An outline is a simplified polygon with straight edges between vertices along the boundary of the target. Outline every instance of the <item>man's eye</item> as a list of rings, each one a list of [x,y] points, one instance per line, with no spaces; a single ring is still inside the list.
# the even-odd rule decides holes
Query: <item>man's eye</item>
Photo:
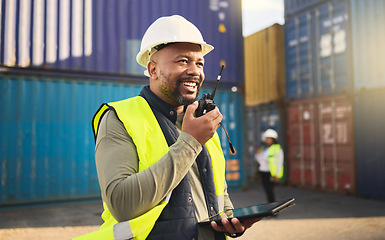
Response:
[[[188,61],[184,59],[182,59],[177,62],[183,63],[187,63]]]

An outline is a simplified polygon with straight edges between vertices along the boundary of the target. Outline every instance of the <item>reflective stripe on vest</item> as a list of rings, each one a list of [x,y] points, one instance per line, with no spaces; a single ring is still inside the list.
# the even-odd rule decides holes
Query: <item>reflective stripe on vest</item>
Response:
[[[132,98],[117,102],[102,105],[94,116],[92,125],[96,139],[98,129],[100,121],[103,116],[108,109],[114,109],[118,117],[123,123],[137,148],[139,160],[139,171],[142,171],[152,165],[165,154],[168,152],[168,146],[165,138],[156,118],[147,102],[144,98],[138,96]],[[161,203],[144,214],[128,221],[118,223],[111,214],[106,205],[103,201],[104,210],[102,217],[105,222],[102,225],[99,230],[76,238],[77,239],[145,239],[151,231],[167,203],[171,195],[169,194]],[[218,136],[215,132],[215,136],[206,143],[207,148],[212,160],[213,175],[218,202],[219,210],[223,212],[224,204],[225,161]]]
[[[282,147],[278,144],[274,144],[270,146],[268,150],[268,163],[271,176],[279,178],[282,178],[283,176],[283,168],[282,166],[278,166],[279,164],[278,154],[281,148]],[[277,168],[280,167],[281,167],[280,171],[277,175]]]

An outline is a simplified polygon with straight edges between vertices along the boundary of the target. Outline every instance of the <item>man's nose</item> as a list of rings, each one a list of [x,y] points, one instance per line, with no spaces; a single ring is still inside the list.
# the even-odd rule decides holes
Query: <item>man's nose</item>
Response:
[[[187,69],[187,74],[189,75],[200,76],[203,71],[204,70],[200,67],[196,65],[198,64],[192,63],[190,64],[189,65]]]

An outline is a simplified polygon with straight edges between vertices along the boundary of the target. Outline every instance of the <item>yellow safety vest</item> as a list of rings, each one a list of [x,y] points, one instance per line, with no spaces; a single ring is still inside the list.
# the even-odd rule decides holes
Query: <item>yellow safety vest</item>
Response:
[[[139,160],[139,171],[146,169],[158,161],[162,156],[168,152],[168,146],[165,138],[156,118],[146,100],[142,96],[138,96],[117,102],[102,105],[93,118],[93,126],[95,137],[96,137],[100,121],[105,112],[112,107],[115,111],[118,117],[123,123],[137,148]],[[104,210],[102,217],[105,222],[102,225],[99,230],[87,234],[76,238],[77,240],[100,239],[106,240],[109,239],[146,239],[154,226],[156,221],[167,204],[171,194],[169,196],[152,209],[140,216],[128,221],[118,223],[109,211],[105,202],[103,202]],[[219,211],[224,210],[224,194],[225,172],[225,161],[218,135],[216,134],[205,144],[211,157],[212,163],[213,175],[218,203]]]
[[[271,176],[279,178],[282,178],[283,176],[283,166],[279,166],[278,167],[279,163],[277,156],[281,148],[282,147],[278,144],[274,144],[270,146],[268,152],[268,164]],[[280,171],[277,175],[277,168],[280,167],[281,167]]]

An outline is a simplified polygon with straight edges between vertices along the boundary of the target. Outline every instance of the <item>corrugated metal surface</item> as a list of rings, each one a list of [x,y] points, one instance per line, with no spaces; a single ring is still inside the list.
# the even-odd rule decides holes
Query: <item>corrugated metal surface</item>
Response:
[[[326,1],[327,0],[284,0],[285,14],[286,15],[292,15],[315,6],[316,5]]]
[[[1,149],[0,156],[1,168],[0,205],[32,202],[99,197],[100,193],[94,160],[94,144],[91,126],[91,120],[94,113],[102,102],[118,100],[138,94],[142,86],[118,84],[106,81],[98,82],[82,79],[56,78],[40,78],[36,76],[10,75],[1,74],[0,79],[0,86],[1,98],[4,104],[1,116],[0,127],[1,131],[0,140]]]
[[[99,197],[100,193],[94,158],[94,143],[91,125],[91,119],[101,103],[120,100],[139,94],[143,84],[132,84],[115,82],[104,79],[100,80],[81,78],[47,77],[26,75],[0,74],[0,87],[1,97],[4,107],[0,116],[0,177],[1,181],[0,190],[0,205]],[[232,141],[238,150],[238,154],[234,156],[229,156],[227,139],[222,130],[218,130],[221,140],[226,160],[239,165],[238,169],[232,168],[228,173],[233,176],[228,179],[229,188],[241,187],[245,180],[242,146],[243,131],[242,124],[243,120],[242,111],[243,102],[241,94],[219,89],[216,95],[216,101],[225,117],[223,121],[229,132]]]
[[[245,120],[246,124],[245,133],[246,137],[245,150],[247,153],[245,164],[247,170],[246,172],[248,179],[254,179],[257,170],[256,168],[257,166],[255,160],[255,151],[256,147],[261,147],[263,143],[261,139],[261,136],[264,131],[269,128],[275,129],[279,135],[279,142],[285,149],[285,111],[284,106],[276,102],[275,103],[263,104],[257,106],[249,107],[245,108]]]
[[[224,117],[222,121],[226,128],[230,137],[231,142],[237,151],[237,155],[230,155],[230,152],[227,137],[221,126],[217,131],[220,138],[224,155],[227,163],[226,172],[226,179],[229,190],[240,189],[246,185],[246,179],[243,148],[244,147],[243,138],[244,138],[243,131],[244,131],[243,124],[244,119],[243,114],[243,107],[244,103],[242,95],[239,93],[224,89],[220,89],[216,91],[215,100],[216,104]],[[212,92],[212,88],[205,88],[201,90],[201,94],[205,93]]]
[[[385,89],[377,89],[379,90],[363,91],[355,95],[355,121],[356,147],[357,174],[358,194],[364,197],[368,197],[385,200],[385,176],[384,172],[385,166],[385,150],[384,146],[385,138],[385,113],[383,104],[385,101]]]
[[[343,95],[318,98],[294,101],[290,102],[287,108],[287,130],[286,134],[287,138],[287,159],[289,167],[288,180],[290,184],[327,191],[343,193],[356,193],[356,168],[354,152],[355,146],[354,137],[352,104],[350,99]]]
[[[288,167],[288,182],[293,185],[297,185],[315,188],[320,185],[319,181],[320,175],[319,170],[319,166],[316,166],[317,162],[316,158],[318,145],[317,124],[316,126],[317,116],[316,112],[317,108],[314,102],[308,102],[304,101],[292,102],[287,105],[286,144],[287,142],[286,156]]]
[[[291,100],[331,95],[337,94],[350,91],[352,87],[352,82],[350,79],[350,51],[348,9],[348,1],[340,1],[334,0],[321,4],[292,16],[287,16],[285,26],[286,73],[286,96],[287,100]]]
[[[246,106],[254,106],[274,101],[283,100],[285,95],[285,80],[284,45],[284,37],[283,26],[276,24],[244,38],[245,70],[245,102]]]
[[[226,72],[222,79],[223,85],[238,85],[243,84],[243,45],[241,13],[241,0],[200,0],[196,1],[182,0],[134,0],[130,1],[112,0],[101,0],[97,1],[87,0],[52,0],[48,1],[38,0],[17,1],[13,0],[2,0],[1,5],[1,15],[0,56],[0,63],[9,66],[51,68],[121,74],[132,74],[143,75],[143,68],[136,63],[135,58],[140,46],[140,40],[148,26],[160,16],[176,14],[182,15],[200,28],[206,41],[215,46],[215,50],[206,57],[206,75],[208,82],[216,80],[219,68],[222,64],[226,64]]]
[[[385,27],[384,29],[385,18],[384,14],[385,10],[385,0],[364,1],[356,0],[351,0],[350,3],[351,8],[350,15],[352,43],[353,63],[352,69],[353,69],[355,88],[358,90],[362,88],[366,88],[371,89],[385,86],[385,70],[384,66],[385,60],[385,47],[383,43],[385,39]]]

